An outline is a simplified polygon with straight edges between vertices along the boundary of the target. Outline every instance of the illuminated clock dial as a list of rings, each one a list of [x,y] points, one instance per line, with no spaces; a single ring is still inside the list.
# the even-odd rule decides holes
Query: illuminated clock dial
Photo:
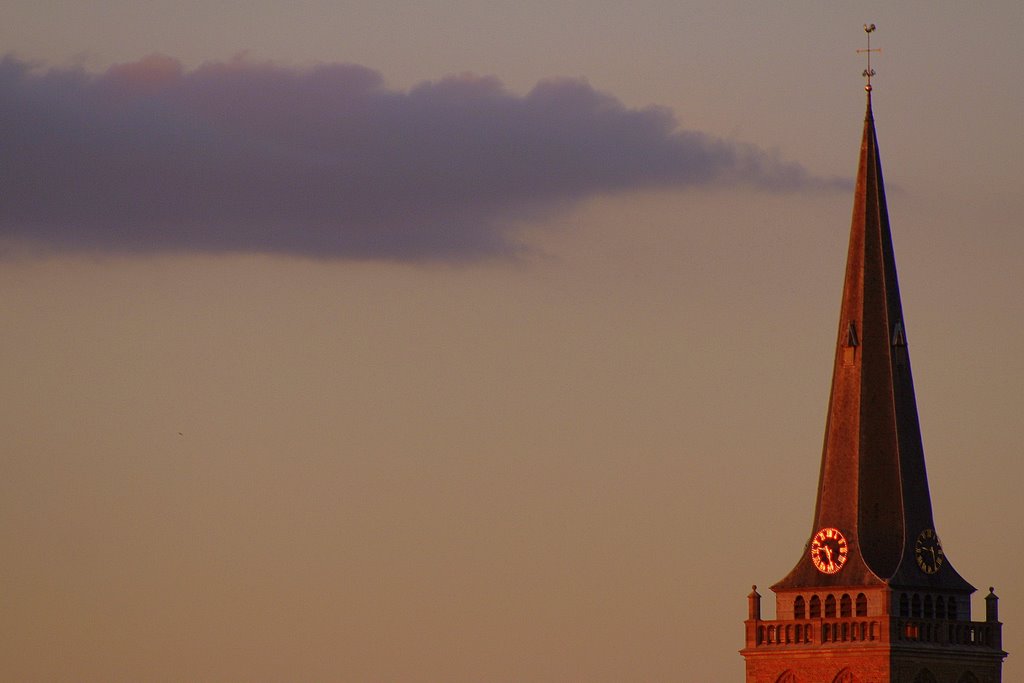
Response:
[[[811,544],[810,556],[815,567],[821,572],[827,574],[835,574],[844,566],[848,555],[848,544],[844,535],[836,528],[823,528],[814,535]]]
[[[920,570],[926,574],[934,574],[938,572],[944,561],[944,554],[938,537],[933,529],[927,528],[918,535],[915,545],[915,559]]]

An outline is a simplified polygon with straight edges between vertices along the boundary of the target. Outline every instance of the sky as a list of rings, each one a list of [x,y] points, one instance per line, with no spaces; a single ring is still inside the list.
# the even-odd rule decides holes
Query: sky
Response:
[[[765,594],[799,560],[811,528],[862,120],[864,22],[875,22],[873,100],[937,530],[950,561],[976,588],[975,619],[990,585],[1000,594],[1007,681],[1021,679],[1024,653],[1019,430],[1024,381],[1020,169],[1024,8],[1021,4],[744,2],[336,2],[7,2],[0,12],[0,392],[0,679],[31,681],[739,681],[749,586]]]

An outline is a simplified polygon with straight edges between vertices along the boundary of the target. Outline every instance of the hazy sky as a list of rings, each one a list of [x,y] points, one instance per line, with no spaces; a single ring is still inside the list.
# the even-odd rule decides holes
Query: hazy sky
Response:
[[[1024,4],[905,3],[545,2],[50,2],[8,0],[0,10],[0,333],[4,447],[0,451],[0,679],[34,681],[741,681],[745,594],[781,579],[798,559],[810,534],[863,110],[863,22],[876,22],[875,109],[938,533],[952,562],[983,593],[993,584],[1001,598],[1007,682],[1024,677],[1020,408],[1024,403],[1024,302],[1021,295]]]

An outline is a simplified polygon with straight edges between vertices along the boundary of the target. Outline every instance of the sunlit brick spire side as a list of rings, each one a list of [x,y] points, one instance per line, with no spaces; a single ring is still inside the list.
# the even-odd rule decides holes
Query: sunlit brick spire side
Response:
[[[791,573],[773,588],[854,585],[908,584],[960,591],[973,591],[946,560],[932,576],[916,570],[913,548],[920,533],[934,527],[908,349],[871,100],[869,87],[859,162],[832,381],[813,530],[840,529],[850,547],[844,569],[830,575],[816,570],[806,551]]]

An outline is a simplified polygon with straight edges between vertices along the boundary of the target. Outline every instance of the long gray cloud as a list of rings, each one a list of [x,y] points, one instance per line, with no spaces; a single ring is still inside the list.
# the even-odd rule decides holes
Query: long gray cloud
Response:
[[[405,92],[387,88],[378,72],[357,65],[331,64],[299,69],[242,60],[206,64],[190,71],[171,58],[156,55],[95,74],[80,69],[36,67],[9,55],[0,64],[0,239],[58,250],[154,251],[257,251],[331,258],[462,259],[516,250],[515,226],[594,195],[655,187],[746,184],[773,189],[794,189],[819,184],[802,168],[758,149],[679,128],[671,112],[663,108],[634,109],[578,80],[543,81],[523,96],[510,93],[494,78],[459,76],[420,84]]]

